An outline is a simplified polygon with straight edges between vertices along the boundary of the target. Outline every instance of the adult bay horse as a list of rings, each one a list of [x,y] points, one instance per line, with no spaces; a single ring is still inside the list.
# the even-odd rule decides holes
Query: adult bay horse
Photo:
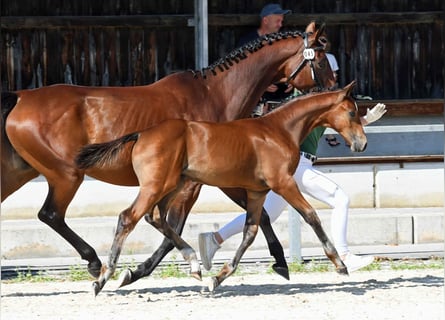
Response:
[[[154,212],[155,206],[161,203],[165,206],[175,198],[182,185],[188,180],[225,188],[244,188],[247,193],[247,213],[242,242],[230,264],[225,265],[209,286],[211,291],[235,271],[244,252],[253,241],[256,235],[266,194],[271,190],[280,195],[303,216],[305,220],[313,229],[321,242],[327,256],[334,264],[339,273],[347,274],[347,270],[336,250],[328,238],[313,207],[307,202],[299,190],[293,176],[298,164],[300,152],[299,146],[308,133],[318,126],[331,127],[341,134],[354,152],[364,151],[367,141],[355,102],[350,96],[354,81],[342,90],[309,95],[292,100],[263,117],[255,119],[242,119],[224,123],[197,122],[180,119],[167,120],[142,132],[130,134],[110,142],[84,146],[75,161],[88,174],[100,167],[114,167],[131,156],[133,167],[139,182],[140,189],[136,199],[131,206],[121,212],[107,265],[103,267],[100,278],[92,284],[96,294],[102,289],[106,282],[114,273],[124,241],[142,217],[147,214],[150,223],[171,240],[189,264],[192,275],[201,280],[200,266],[195,252],[167,222],[165,214]],[[127,276],[125,272],[121,281],[125,282]]]
[[[197,72],[187,71],[172,74],[150,85],[133,87],[87,87],[67,85],[58,85],[3,94],[1,98],[8,102],[2,105],[2,161],[1,188],[2,200],[29,180],[42,174],[46,179],[50,188],[47,197],[38,214],[39,219],[50,226],[75,248],[83,260],[87,260],[89,273],[97,278],[100,271],[101,263],[94,249],[76,234],[65,222],[66,210],[83,180],[85,172],[76,167],[74,158],[80,148],[87,144],[109,141],[126,134],[145,129],[166,119],[190,119],[221,122],[248,117],[262,94],[270,83],[277,81],[287,81],[296,87],[305,90],[314,87],[318,82],[325,87],[333,86],[334,80],[324,52],[326,41],[323,26],[317,30],[314,23],[310,23],[304,32],[294,31],[268,35],[235,50],[209,67]],[[194,182],[185,184],[168,212],[169,222],[180,233],[190,210],[199,195],[200,185]],[[109,183],[128,186],[137,186],[138,182],[129,158],[110,168],[91,171],[90,176]],[[166,239],[157,251],[145,262],[142,275],[148,275],[173,247]],[[265,234],[267,239],[283,250],[279,241],[271,240],[274,235]],[[232,200],[243,205],[242,201],[232,196]],[[313,53],[307,58],[306,52]],[[168,210],[161,206],[160,211]]]

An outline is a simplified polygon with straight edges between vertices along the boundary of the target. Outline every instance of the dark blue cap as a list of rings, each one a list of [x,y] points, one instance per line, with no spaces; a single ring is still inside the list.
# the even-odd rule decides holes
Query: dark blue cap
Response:
[[[283,10],[279,4],[268,4],[264,6],[260,13],[260,17],[262,18],[269,15],[276,14],[280,14],[285,15],[291,13],[291,10]]]

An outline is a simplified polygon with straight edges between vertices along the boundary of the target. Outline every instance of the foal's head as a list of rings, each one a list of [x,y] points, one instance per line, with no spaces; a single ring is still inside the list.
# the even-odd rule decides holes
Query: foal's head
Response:
[[[326,119],[328,126],[337,131],[345,140],[350,146],[351,151],[356,152],[361,152],[365,150],[367,145],[367,139],[360,118],[357,104],[351,96],[352,89],[355,85],[355,81],[353,81],[339,92],[337,100],[327,113],[326,115]]]

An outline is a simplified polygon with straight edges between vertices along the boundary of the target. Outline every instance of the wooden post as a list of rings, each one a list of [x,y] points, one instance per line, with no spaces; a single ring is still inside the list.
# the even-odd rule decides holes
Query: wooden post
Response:
[[[288,209],[288,217],[289,239],[289,246],[290,260],[293,262],[302,262],[301,247],[301,221],[300,214],[293,207],[289,206]]]
[[[198,70],[208,66],[208,5],[207,0],[195,0],[195,13],[194,17],[195,37],[195,68]]]

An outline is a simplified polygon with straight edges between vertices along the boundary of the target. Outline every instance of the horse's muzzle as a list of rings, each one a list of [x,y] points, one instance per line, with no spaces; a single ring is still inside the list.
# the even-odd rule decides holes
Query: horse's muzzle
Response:
[[[352,152],[362,152],[366,150],[367,145],[367,141],[365,139],[364,143],[360,142],[354,142],[351,144],[351,148],[350,148]]]

